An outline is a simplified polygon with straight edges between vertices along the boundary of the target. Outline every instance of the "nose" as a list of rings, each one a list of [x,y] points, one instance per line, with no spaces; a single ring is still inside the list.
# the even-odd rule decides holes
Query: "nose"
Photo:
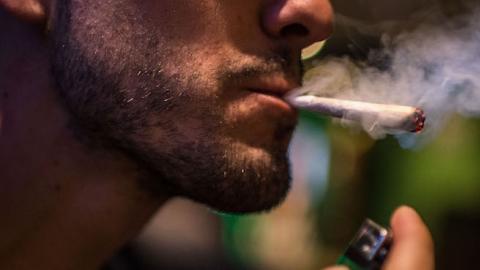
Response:
[[[265,33],[272,38],[285,40],[292,49],[300,50],[315,42],[324,40],[331,34],[333,26],[333,11],[329,0],[271,0],[267,5],[263,11],[262,21],[262,25]]]

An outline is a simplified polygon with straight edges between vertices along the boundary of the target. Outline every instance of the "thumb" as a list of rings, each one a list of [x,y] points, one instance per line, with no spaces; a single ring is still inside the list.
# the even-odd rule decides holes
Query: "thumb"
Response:
[[[411,207],[402,206],[396,210],[391,219],[391,225],[393,233],[393,245],[383,268],[385,270],[408,270],[412,269],[433,270],[434,268],[434,260],[433,241],[428,229],[418,214]]]
[[[326,268],[323,270],[349,270],[349,268],[345,266],[334,266]]]

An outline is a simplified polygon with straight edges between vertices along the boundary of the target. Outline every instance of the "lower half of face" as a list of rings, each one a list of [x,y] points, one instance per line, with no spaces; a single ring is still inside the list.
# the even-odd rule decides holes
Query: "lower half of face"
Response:
[[[233,212],[247,212],[267,210],[278,204],[286,195],[290,183],[287,149],[296,120],[295,112],[276,98],[250,91],[242,81],[250,79],[244,75],[256,69],[266,74],[269,68],[274,72],[279,72],[274,63],[247,56],[228,54],[196,54],[195,49],[187,51],[179,50],[149,36],[140,36],[127,42],[120,40],[108,43],[92,40],[92,36],[106,36],[91,32],[91,28],[76,28],[67,11],[57,19],[64,22],[63,26],[55,30],[52,53],[53,73],[61,96],[72,118],[73,125],[89,140],[128,155],[137,164],[144,176],[138,182],[152,193],[168,191],[198,201],[220,211]]]

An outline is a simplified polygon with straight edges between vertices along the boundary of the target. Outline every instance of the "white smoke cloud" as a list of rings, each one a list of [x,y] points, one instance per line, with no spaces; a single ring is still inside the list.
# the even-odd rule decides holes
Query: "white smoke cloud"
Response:
[[[356,62],[348,58],[330,58],[320,61],[308,75],[303,88],[298,92],[326,96],[365,101],[416,106],[424,109],[427,117],[426,127],[424,133],[420,135],[420,139],[430,138],[438,133],[453,113],[458,113],[464,116],[480,116],[480,21],[478,16],[480,12],[476,11],[468,16],[449,18],[443,16],[438,12],[431,13],[427,20],[413,30],[391,37],[384,35],[382,41],[385,48],[371,52],[370,59],[388,59],[388,68],[382,70],[369,66],[365,63]],[[375,138],[384,136],[384,131],[373,129],[363,122],[364,128]],[[414,141],[411,137],[404,137],[401,143],[410,144]]]

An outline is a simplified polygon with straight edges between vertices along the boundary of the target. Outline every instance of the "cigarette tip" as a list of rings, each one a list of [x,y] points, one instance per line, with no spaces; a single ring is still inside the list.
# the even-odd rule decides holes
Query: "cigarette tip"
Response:
[[[426,118],[425,114],[423,110],[419,108],[416,108],[414,115],[414,119],[413,119],[415,123],[415,128],[412,132],[418,133],[422,131],[424,129],[425,125]]]

